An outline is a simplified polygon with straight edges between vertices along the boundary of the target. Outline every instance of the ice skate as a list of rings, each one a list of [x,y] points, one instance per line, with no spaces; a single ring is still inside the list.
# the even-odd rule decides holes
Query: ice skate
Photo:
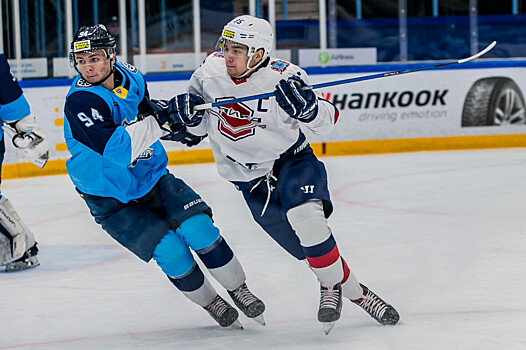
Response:
[[[265,305],[261,300],[251,293],[244,282],[240,287],[233,291],[227,291],[237,307],[249,318],[253,319],[260,324],[264,326],[265,322],[263,315],[264,310],[265,312]]]
[[[320,287],[320,304],[318,314],[318,320],[323,323],[326,336],[331,331],[335,323],[341,316],[342,302],[341,284],[339,283],[331,287]]]
[[[23,256],[16,260],[8,263],[5,266],[5,272],[13,272],[27,269],[39,266],[40,265],[39,261],[37,257],[38,251],[36,242],[32,247],[25,252]]]
[[[362,308],[372,317],[378,322],[383,325],[394,325],[398,322],[400,317],[398,313],[394,308],[394,307],[384,301],[373,292],[364,285],[360,284],[363,290],[364,297],[357,300],[352,300],[352,302],[356,304]]]
[[[243,329],[242,325],[238,320],[239,312],[234,308],[220,296],[216,295],[215,299],[208,305],[204,307],[204,308],[210,315],[219,325],[223,327],[227,327],[231,326],[234,328]]]

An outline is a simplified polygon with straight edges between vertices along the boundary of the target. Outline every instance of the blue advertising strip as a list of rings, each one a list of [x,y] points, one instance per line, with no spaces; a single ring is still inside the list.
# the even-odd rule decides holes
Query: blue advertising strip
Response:
[[[423,61],[423,62],[407,64],[384,64],[372,65],[350,66],[326,67],[317,67],[305,68],[305,71],[310,75],[337,74],[348,74],[378,72],[388,72],[429,65],[434,63],[439,64],[439,61]],[[448,66],[444,68],[435,68],[448,70],[461,69],[476,69],[501,68],[526,67],[526,60],[508,60],[504,61],[488,61],[470,62]],[[18,82],[22,88],[28,88],[62,86],[69,86],[73,79],[41,79],[37,80],[23,80]],[[147,82],[168,81],[189,80],[192,74],[187,72],[185,73],[177,73],[149,74],[145,76]],[[444,63],[454,61],[452,60],[446,60]]]

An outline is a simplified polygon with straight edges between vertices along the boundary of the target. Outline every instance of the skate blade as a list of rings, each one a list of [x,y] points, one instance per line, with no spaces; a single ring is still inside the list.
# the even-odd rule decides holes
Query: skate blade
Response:
[[[324,329],[325,335],[328,335],[331,331],[333,328],[335,324],[335,322],[323,322]]]
[[[35,257],[33,257],[28,260],[30,261],[20,262],[16,262],[8,263],[5,267],[5,272],[14,272],[28,269],[36,267],[40,265],[39,260]]]
[[[263,314],[260,315],[253,318],[252,319],[261,325],[264,326],[266,325],[263,315]]]
[[[242,325],[239,320],[237,320],[228,327],[230,327],[234,329],[244,330],[242,329],[244,329]]]

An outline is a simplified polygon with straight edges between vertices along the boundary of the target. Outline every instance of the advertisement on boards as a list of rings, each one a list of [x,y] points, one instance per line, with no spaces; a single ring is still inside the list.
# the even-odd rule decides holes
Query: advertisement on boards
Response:
[[[323,136],[312,135],[304,128],[311,142],[328,142],[417,138],[452,136],[513,134],[526,133],[525,105],[524,96],[526,92],[526,67],[475,69],[449,69],[425,71],[328,87],[319,90],[322,96],[336,106],[340,113],[338,121],[331,133]],[[51,146],[50,159],[66,159],[70,156],[65,147],[63,132],[63,104],[69,86],[51,86],[47,87],[33,87],[24,89],[26,97]],[[187,80],[149,81],[150,96],[161,99],[168,99],[185,91]],[[370,74],[311,74],[312,84],[346,79]],[[8,141],[5,146],[12,149],[6,153],[5,165],[24,161]],[[162,141],[168,151],[189,149],[182,144]],[[206,138],[196,149],[211,148]],[[257,101],[243,102],[256,105]]]
[[[334,104],[340,111],[339,121],[329,136],[311,136],[314,141],[323,142],[452,136],[526,133],[526,123],[524,95],[526,91],[525,68],[499,68],[495,69],[465,69],[435,70],[382,78],[329,87],[319,90],[324,98]],[[312,77],[313,83],[321,83],[356,77],[360,75],[317,75]]]

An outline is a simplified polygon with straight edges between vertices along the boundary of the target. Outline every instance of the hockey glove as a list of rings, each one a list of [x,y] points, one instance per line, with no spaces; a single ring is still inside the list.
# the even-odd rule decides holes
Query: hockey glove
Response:
[[[205,102],[202,97],[198,95],[190,93],[184,93],[186,94],[181,94],[174,97],[168,102],[168,111],[171,117],[174,122],[180,123],[191,126],[195,126],[199,124],[205,111],[203,110],[195,111],[194,108],[197,105],[206,103]]]
[[[169,123],[164,127],[169,127],[173,122],[168,112],[168,104],[167,100],[148,99],[147,101],[150,107],[153,109],[155,118],[161,127],[163,127],[165,123]]]
[[[311,122],[317,116],[318,110],[318,102],[317,97],[311,89],[302,89],[308,85],[298,76],[292,76],[287,80],[281,79],[274,92],[278,104],[290,117],[306,123]]]
[[[44,134],[38,125],[34,116],[30,115],[15,122],[4,125],[3,129],[5,130],[8,135],[12,137],[13,145],[23,153],[24,157],[42,169],[49,158],[49,146]]]
[[[184,124],[177,123],[173,123],[170,127],[171,132],[160,138],[163,140],[176,141],[182,143],[190,147],[194,146],[200,143],[207,135],[202,136],[198,136],[194,135],[189,132]]]

